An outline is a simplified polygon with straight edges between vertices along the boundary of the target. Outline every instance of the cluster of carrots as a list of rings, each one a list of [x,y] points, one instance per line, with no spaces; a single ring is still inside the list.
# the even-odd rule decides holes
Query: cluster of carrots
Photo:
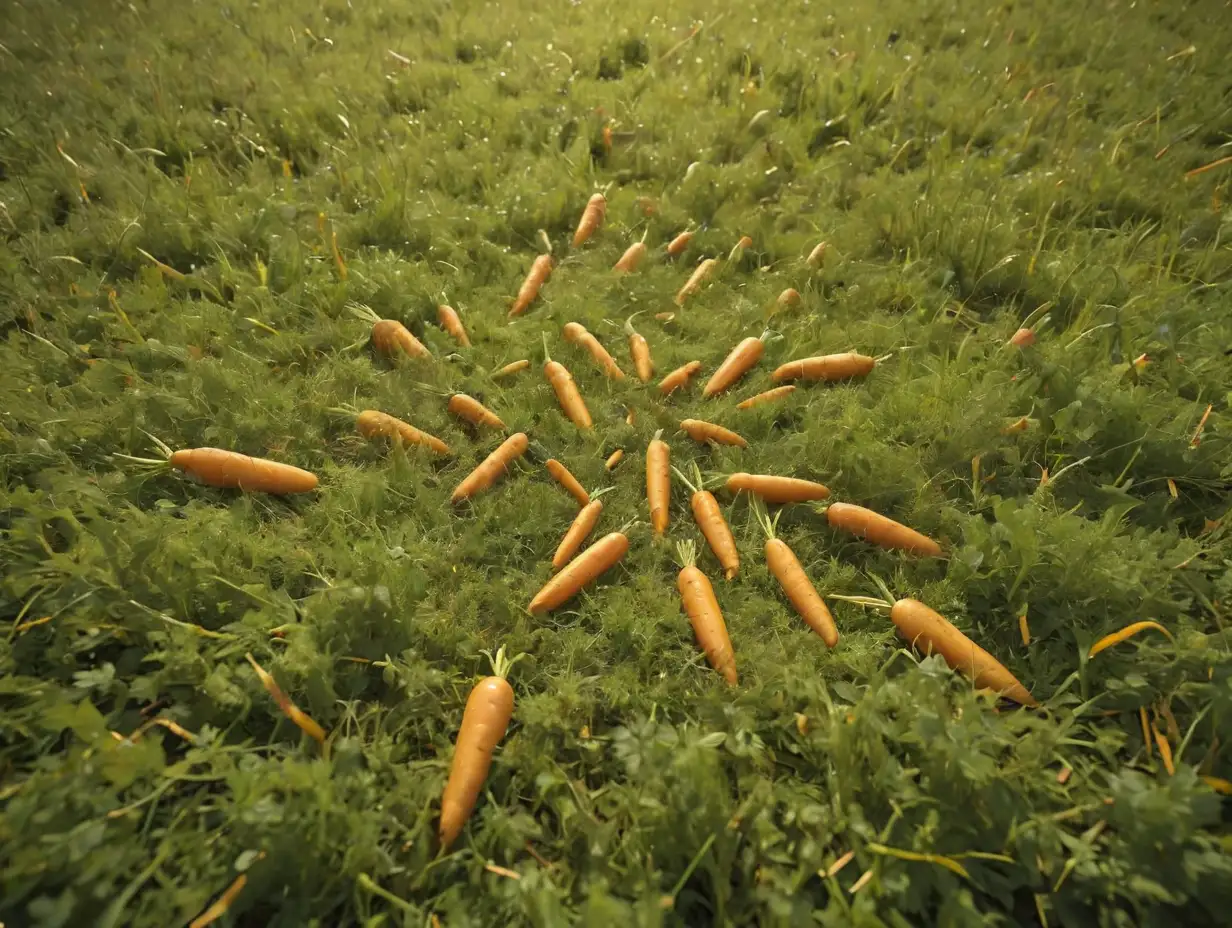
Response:
[[[456,839],[477,802],[496,746],[505,734],[514,709],[514,692],[506,677],[513,662],[500,650],[491,660],[493,673],[476,684],[468,698],[441,804],[438,837],[443,849]],[[766,537],[764,555],[769,570],[802,620],[832,649],[840,635],[833,616],[792,549],[776,533],[778,515],[771,517],[767,505],[820,504],[829,499],[830,489],[819,483],[793,477],[739,472],[725,478],[726,490],[754,498],[754,511]],[[629,550],[628,524],[582,549],[602,517],[604,489],[589,493],[559,460],[548,458],[544,465],[549,475],[575,499],[579,508],[551,558],[552,576],[527,606],[533,615],[559,608],[620,562]],[[1036,705],[1029,692],[1001,664],[928,606],[911,599],[893,600],[886,589],[887,600],[837,596],[833,598],[887,610],[901,636],[928,653],[935,652],[974,681],[1024,705]],[[738,547],[720,506],[694,462],[691,477],[671,464],[671,451],[660,430],[647,445],[645,487],[653,536],[663,538],[669,526],[672,473],[689,489],[692,517],[729,582],[737,576],[741,563]],[[129,458],[143,463],[174,468],[207,485],[276,494],[308,493],[318,487],[318,477],[307,470],[218,448],[172,449],[155,439],[162,459]],[[676,546],[680,562],[677,585],[683,608],[708,662],[730,685],[739,682],[735,654],[713,584],[697,563],[697,547],[685,540]],[[735,408],[745,410],[788,398],[802,381],[836,381],[867,376],[880,360],[850,352],[791,360],[771,372],[772,387],[741,400]],[[830,526],[882,547],[927,557],[943,553],[936,541],[880,514],[853,504],[829,501],[821,510]],[[509,435],[454,488],[450,501],[461,503],[492,487],[533,446],[523,431]],[[426,448],[439,456],[452,453],[445,441],[381,410],[349,410],[361,435]],[[353,313],[371,325],[371,346],[380,356],[431,359],[431,352],[399,321],[380,318],[367,307],[352,306]],[[760,361],[772,331],[739,342],[704,384],[701,395],[710,399],[732,390]],[[581,430],[593,429],[593,418],[569,369],[550,357],[545,334],[543,373],[566,417]],[[565,341],[585,352],[605,376],[619,382],[629,378],[596,336],[576,321],[562,328]],[[474,397],[456,392],[448,397],[447,410],[478,430],[507,431],[503,420]],[[509,310],[511,318],[526,313],[553,272],[553,259],[548,253],[535,259]],[[680,430],[697,443],[747,447],[744,437],[720,424],[691,418],[680,421]],[[646,385],[656,376],[650,345],[629,318],[624,325],[633,372]],[[598,232],[606,214],[606,198],[598,192],[588,201],[573,238],[573,247],[581,247]],[[277,689],[271,678],[253,662],[262,682],[297,725],[323,744],[325,733]],[[665,375],[657,386],[661,398],[686,388],[703,367],[694,359]],[[674,296],[680,308],[720,266],[716,258],[702,260]],[[458,311],[444,303],[437,308],[437,324],[462,347],[472,344]],[[647,251],[643,240],[630,245],[613,268],[618,273],[635,273]],[[693,236],[686,230],[665,246],[668,257],[680,256]],[[506,378],[528,369],[531,361],[520,359],[492,374]],[[788,288],[777,299],[784,306],[800,302],[799,292]],[[810,253],[808,264],[818,265],[824,257],[824,242]],[[624,453],[620,448],[606,461],[609,472],[618,465]],[[732,258],[752,244],[746,235],[733,248]]]

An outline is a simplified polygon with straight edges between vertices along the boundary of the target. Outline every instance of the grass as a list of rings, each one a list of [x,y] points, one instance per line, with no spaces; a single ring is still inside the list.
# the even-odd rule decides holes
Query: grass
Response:
[[[713,4],[475,3],[11,3],[0,55],[0,672],[0,921],[31,926],[187,924],[232,886],[220,925],[913,925],[1215,925],[1232,902],[1228,804],[1211,786],[1232,776],[1228,413],[1232,386],[1232,165],[1232,125],[1221,5],[1044,2],[965,9],[948,3],[744,3],[716,16]],[[836,534],[811,507],[788,507],[778,526],[823,594],[875,595],[874,577],[935,607],[1002,660],[1045,703],[1041,711],[1000,710],[941,662],[909,654],[882,614],[834,601],[842,642],[831,652],[794,616],[762,562],[760,530],[746,500],[719,493],[744,561],[729,585],[703,543],[700,564],[716,582],[742,676],[731,690],[704,664],[679,605],[671,545],[653,543],[646,521],[642,452],[662,427],[677,465],[806,476],[944,541],[946,560],[912,561]],[[576,507],[533,459],[471,505],[450,509],[448,493],[499,440],[459,426],[434,390],[472,393],[592,487],[610,485],[601,530],[639,519],[624,563],[564,610],[532,619],[525,610]],[[511,673],[518,704],[473,818],[450,854],[434,847],[436,808],[466,696],[497,646],[526,655]],[[696,357],[711,371],[736,341],[770,326],[782,335],[738,390],[714,401],[608,381],[559,331],[581,321],[630,369],[620,324],[635,311],[662,373]],[[297,464],[322,476],[318,494],[290,501],[206,488],[114,457],[151,453],[150,433],[174,447],[214,445]],[[851,348],[887,359],[862,383],[804,387],[783,403],[736,412],[783,360]],[[447,440],[451,459],[367,443],[337,407],[388,410]],[[353,303],[408,324],[435,360],[391,365],[372,357]],[[540,373],[543,335],[576,377],[597,425],[584,435],[564,419]],[[701,257],[724,257],[744,233],[755,243],[667,323],[655,319]],[[324,751],[281,715],[244,656],[250,652],[329,734]],[[514,323],[505,310],[546,235],[560,261],[540,300]],[[737,428],[751,447],[704,450],[675,431],[691,415]],[[569,249],[573,225],[597,185],[608,189],[608,222],[590,245]],[[1176,643],[1148,631],[1086,660],[1091,643],[1139,618],[1162,623]],[[434,324],[442,298],[459,309],[475,345],[460,351]],[[618,280],[609,267],[643,234],[651,252],[639,273]],[[677,483],[669,537],[701,542]],[[698,232],[680,260],[665,260],[661,246],[688,225]],[[1022,352],[1003,347],[1025,319],[1037,324],[1038,344]],[[532,369],[500,383],[490,373],[524,356]],[[774,313],[776,294],[792,285],[801,306]],[[610,477],[602,463],[618,447],[627,458]],[[1027,415],[1033,427],[1004,436],[1005,422]],[[824,239],[822,268],[803,260]]]

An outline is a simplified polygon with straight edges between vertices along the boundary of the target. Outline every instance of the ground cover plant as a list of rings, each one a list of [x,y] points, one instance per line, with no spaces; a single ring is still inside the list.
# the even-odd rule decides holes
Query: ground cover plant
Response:
[[[1232,773],[1228,410],[1232,394],[1232,85],[1225,62],[1232,24],[1222,3],[695,2],[63,2],[6,2],[0,55],[0,920],[9,925],[1177,925],[1219,924],[1232,901],[1228,795]],[[469,695],[496,665],[514,693],[512,717],[457,837],[440,850],[440,805]],[[548,458],[565,466],[596,514],[586,545],[622,531],[629,548],[568,602],[530,613],[581,502],[548,472]],[[320,485],[287,497],[200,484],[159,460],[167,449],[216,447],[309,470]],[[1023,686],[1023,709],[944,663],[959,631]],[[878,547],[860,536],[866,517],[827,504],[867,506],[941,544],[940,558]],[[849,381],[806,381],[788,362],[850,351],[876,361]],[[647,505],[646,452],[658,432],[671,451],[666,522]],[[759,358],[725,390],[705,388],[733,347],[762,333]],[[703,653],[689,621],[715,624],[689,563],[696,559],[731,642]],[[686,419],[724,426],[748,445],[697,442],[680,429]],[[506,469],[455,493],[464,478],[515,434]],[[789,504],[737,473],[800,478]],[[567,368],[593,427],[557,399],[569,391],[547,357]],[[895,632],[909,621],[937,636],[931,658]],[[644,383],[629,332],[645,337],[656,370]],[[601,191],[602,221],[574,244],[580,217]],[[450,788],[451,836],[469,787]],[[964,669],[983,685],[1004,678],[984,663]],[[658,383],[693,360],[678,390]]]

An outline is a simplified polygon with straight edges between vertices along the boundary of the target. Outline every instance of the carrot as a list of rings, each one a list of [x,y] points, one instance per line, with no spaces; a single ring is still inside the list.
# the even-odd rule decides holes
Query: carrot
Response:
[[[535,614],[555,609],[570,599],[621,560],[628,551],[629,540],[622,530],[608,534],[576,556],[536,594],[529,605],[529,612]]]
[[[693,231],[683,231],[673,238],[666,247],[667,254],[672,257],[677,257],[687,248],[694,235]]]
[[[765,551],[767,565],[795,609],[813,631],[821,637],[828,647],[833,648],[838,644],[839,636],[832,614],[808,577],[797,557],[787,544],[775,535],[778,514],[772,522],[763,505],[757,504],[754,511],[767,536]]]
[[[469,395],[458,393],[451,396],[447,406],[448,410],[458,417],[476,426],[485,426],[502,430],[506,428],[505,423],[494,413],[488,409],[480,402]]]
[[[823,241],[819,243],[815,246],[807,257],[806,262],[809,266],[816,267],[820,267],[823,262],[827,247],[827,243]]]
[[[256,673],[263,686],[284,714],[299,728],[324,747],[326,739],[326,733],[320,725],[300,709],[285,693],[270,674],[256,662],[251,653],[246,653],[246,658]]]
[[[182,449],[169,454],[166,460],[172,467],[209,486],[280,495],[310,492],[318,487],[317,475],[300,468],[266,459],[250,457],[236,452],[212,447]]]
[[[707,258],[700,263],[686,282],[679,290],[674,301],[678,307],[682,306],[687,298],[695,293],[716,267],[718,263],[717,259]]]
[[[407,445],[419,444],[427,447],[439,454],[445,455],[450,454],[450,449],[442,440],[420,430],[402,420],[377,410],[365,410],[356,415],[356,429],[367,438],[374,438],[379,436],[390,438]]]
[[[519,432],[510,436],[466,477],[455,489],[451,497],[451,502],[455,503],[468,499],[492,486],[501,475],[505,473],[511,463],[525,453],[529,445],[528,436],[524,433]]]
[[[795,478],[738,472],[730,475],[726,483],[726,489],[735,492],[745,491],[769,503],[792,503],[827,499],[830,494],[828,488],[816,482]]]
[[[868,375],[876,365],[875,359],[853,352],[812,357],[788,362],[775,370],[772,375],[772,380],[777,383],[787,380],[799,379],[832,381]]]
[[[647,250],[646,245],[642,240],[629,246],[614,266],[612,271],[627,273],[632,273],[637,269]]]
[[[524,359],[511,362],[492,374],[492,378],[502,378],[529,369],[531,362],[527,359]]]
[[[635,424],[636,419],[635,410],[631,407],[627,407],[626,417],[625,421],[627,425],[632,426]]]
[[[1122,642],[1144,630],[1151,629],[1161,632],[1171,642],[1175,643],[1172,634],[1163,626],[1157,622],[1148,620],[1134,622],[1123,628],[1100,639],[1091,646],[1086,657],[1091,658],[1106,649]]]
[[[988,688],[1007,698],[1026,706],[1039,705],[1027,689],[994,657],[974,642],[943,617],[921,602],[910,598],[894,600],[884,588],[885,599],[837,596],[831,598],[880,609],[889,609],[890,617],[901,637],[926,654],[939,653],[951,668],[968,676],[977,688]]]
[[[1026,348],[1031,346],[1035,343],[1036,337],[1034,331],[1030,328],[1023,327],[1018,329],[1009,340],[1010,345],[1021,348]]]
[[[694,462],[694,482],[690,481],[679,469],[672,468],[679,479],[692,491],[691,508],[695,521],[724,571],[725,580],[732,580],[738,572],[740,560],[733,535],[713,494],[705,489],[700,471]]]
[[[385,357],[393,358],[403,355],[419,358],[432,358],[430,351],[399,321],[379,318],[370,308],[361,304],[352,304],[350,308],[353,314],[364,321],[372,323],[371,342],[377,353]]]
[[[654,367],[648,343],[644,337],[633,328],[631,321],[637,312],[626,320],[624,328],[629,340],[629,347],[635,370],[640,380],[645,383],[653,377]]]
[[[712,423],[694,419],[687,419],[680,421],[681,429],[694,440],[701,443],[713,442],[717,444],[730,445],[743,448],[747,447],[747,441],[739,435],[727,429]]]
[[[658,430],[647,447],[646,458],[646,489],[652,527],[656,536],[662,536],[666,531],[669,521],[670,483],[670,448],[661,438],[662,430]]]
[[[738,679],[734,653],[722,614],[709,579],[695,564],[696,550],[692,542],[683,542],[677,545],[683,567],[678,575],[678,588],[684,608],[689,617],[697,640],[712,667],[721,673],[728,685],[736,686]]]
[[[624,380],[625,375],[616,362],[594,335],[578,322],[571,322],[564,326],[563,333],[566,341],[584,348],[611,379]]]
[[[509,312],[510,317],[522,314],[535,300],[544,284],[550,276],[553,268],[553,261],[551,256],[547,254],[542,254],[535,259],[522,284]]]
[[[623,449],[616,449],[609,457],[604,464],[609,473],[615,469],[623,459],[624,453]]]
[[[554,390],[560,406],[570,420],[581,429],[590,429],[593,425],[593,421],[577,386],[568,370],[561,364],[551,359],[548,353],[546,335],[544,334],[544,349],[545,355],[544,374]]]
[[[725,391],[733,385],[759,361],[763,354],[765,341],[770,334],[768,330],[758,337],[747,337],[736,346],[717,369],[703,389],[703,396],[710,397]]]
[[[456,310],[445,304],[440,304],[437,308],[438,325],[464,347],[471,347],[471,343],[467,333]]]
[[[904,551],[921,556],[940,556],[942,552],[940,545],[930,538],[880,514],[860,506],[841,502],[830,504],[825,510],[826,519],[832,527],[846,531],[883,548]]]
[[[757,394],[742,401],[737,404],[737,409],[747,409],[777,400],[789,395],[797,389],[795,385],[783,385]]]
[[[442,795],[438,835],[441,850],[447,849],[457,838],[473,810],[489,771],[495,746],[504,738],[514,707],[514,692],[507,679],[511,666],[520,656],[506,660],[503,646],[491,660],[493,673],[476,684],[468,697],[458,735],[447,781]]]
[[[572,247],[577,248],[591,238],[600,227],[605,217],[606,209],[606,200],[603,194],[595,193],[590,198],[584,209],[572,241]]]
[[[548,473],[577,500],[580,506],[586,506],[590,501],[590,496],[580,483],[562,463],[555,459],[548,459],[545,464]]]
[[[687,385],[689,381],[702,367],[700,361],[693,360],[685,364],[668,374],[659,384],[660,393],[665,396],[670,394],[679,388]]]
[[[783,290],[777,298],[777,305],[782,308],[786,308],[798,305],[801,301],[801,296],[797,290],[789,287]]]
[[[603,509],[603,503],[597,497],[613,488],[609,487],[595,493],[590,502],[579,511],[556,550],[552,561],[553,569],[559,570],[572,560],[583,542],[597,524]]]

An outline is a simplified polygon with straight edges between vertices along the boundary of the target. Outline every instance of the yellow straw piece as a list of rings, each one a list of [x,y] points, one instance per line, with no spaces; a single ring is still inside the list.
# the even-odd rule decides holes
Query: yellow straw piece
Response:
[[[1092,645],[1088,653],[1088,658],[1093,657],[1102,651],[1122,642],[1146,629],[1153,629],[1162,633],[1170,642],[1174,641],[1172,634],[1164,627],[1156,622],[1148,620],[1133,623],[1101,639]]]
[[[916,852],[890,847],[870,842],[867,846],[869,850],[879,854],[890,856],[907,861],[932,863],[943,867],[965,878],[970,879],[969,873],[958,861],[942,855]]]

